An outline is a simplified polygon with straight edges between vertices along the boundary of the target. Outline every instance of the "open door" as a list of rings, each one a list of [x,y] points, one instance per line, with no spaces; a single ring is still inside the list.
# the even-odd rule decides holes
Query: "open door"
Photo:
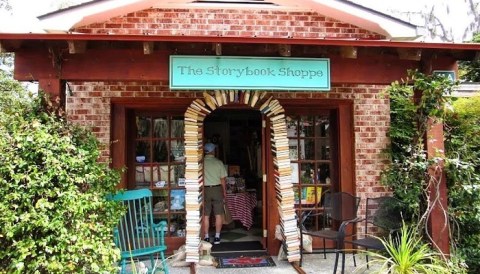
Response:
[[[225,202],[232,216],[233,221],[223,226],[221,234],[221,244],[212,246],[212,254],[253,251],[264,251],[266,247],[265,232],[266,223],[265,212],[265,197],[264,180],[265,176],[264,141],[264,125],[260,111],[246,107],[241,109],[226,106],[209,114],[204,121],[204,142],[210,142],[216,144],[217,148],[215,156],[225,164],[228,175],[226,182],[227,186],[227,194]],[[213,222],[211,218],[209,233],[213,235]]]
[[[267,215],[268,217],[267,210],[267,170],[267,146],[268,142],[267,135],[269,135],[266,127],[267,123],[266,120],[267,120],[265,115],[262,115],[262,132],[261,136],[262,142],[261,146],[262,150],[261,157],[262,165],[261,163],[262,171],[262,204],[261,202],[262,208],[262,244],[265,250],[267,247],[267,238],[268,234],[267,223]]]

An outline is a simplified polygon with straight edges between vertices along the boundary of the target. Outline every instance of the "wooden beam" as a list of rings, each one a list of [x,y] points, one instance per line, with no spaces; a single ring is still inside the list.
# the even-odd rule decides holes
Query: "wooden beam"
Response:
[[[357,57],[358,50],[357,47],[349,46],[345,46],[347,47],[341,47],[340,50],[340,54],[342,58],[347,58],[356,59]]]
[[[60,65],[56,70],[52,65],[48,50],[41,51],[35,48],[29,51],[24,50],[16,52],[14,77],[18,80],[28,81],[32,80],[56,78],[60,74],[62,79],[73,81],[99,81],[114,80],[133,81],[140,80],[169,81],[169,57],[173,52],[165,50],[155,50],[151,55],[146,55],[137,49],[90,49],[83,54],[63,54]],[[336,54],[324,56],[331,59],[331,84],[339,83],[356,84],[388,84],[405,77],[408,69],[420,69],[420,62],[409,60],[402,60],[392,55],[360,56],[356,59],[343,58]],[[455,60],[449,57],[437,56],[432,62],[432,68],[439,70],[451,70]]]
[[[86,49],[86,46],[87,42],[85,41],[68,41],[68,46],[70,55],[71,54],[80,54],[85,53]]]
[[[398,48],[397,51],[399,58],[403,60],[407,60],[420,61],[422,56],[422,50],[420,49],[402,48]]]
[[[152,41],[148,41],[150,42],[143,42],[143,50],[144,54],[152,54],[154,50],[154,42]]]
[[[169,79],[169,51],[156,51],[149,55],[145,55],[141,51],[133,49],[90,49],[84,54],[63,54],[60,74],[53,67],[48,51],[20,51],[16,53],[14,75],[15,79],[28,81],[46,78],[54,78],[56,75],[61,75],[62,79],[74,81],[91,81],[116,80],[149,80],[164,81]]]
[[[279,44],[278,47],[278,49],[280,56],[286,57],[290,57],[291,55],[291,45],[289,44]]]
[[[14,52],[19,49],[22,45],[23,41],[21,40],[0,40],[0,53]]]

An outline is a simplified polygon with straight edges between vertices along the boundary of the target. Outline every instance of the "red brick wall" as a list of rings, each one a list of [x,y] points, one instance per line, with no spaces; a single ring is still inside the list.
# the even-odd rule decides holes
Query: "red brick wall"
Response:
[[[148,9],[113,18],[106,22],[93,24],[75,29],[78,32],[95,34],[148,35],[155,35],[174,36],[178,35],[193,36],[218,36],[241,37],[258,37],[281,38],[289,37],[300,38],[348,38],[371,39],[385,39],[385,37],[368,31],[349,24],[337,21],[314,12],[304,12],[298,11],[292,12],[280,11],[221,9]]]

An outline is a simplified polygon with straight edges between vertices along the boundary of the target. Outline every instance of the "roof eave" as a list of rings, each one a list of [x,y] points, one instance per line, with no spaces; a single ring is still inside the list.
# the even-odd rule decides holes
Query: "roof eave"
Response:
[[[341,0],[270,0],[280,5],[287,5],[295,2],[296,5],[301,6],[337,20],[351,24],[370,31],[384,36],[388,39],[397,40],[415,40],[424,34],[422,30],[419,27],[407,22],[372,9],[367,8],[349,1]]]
[[[68,33],[45,34],[39,33],[20,34],[18,33],[0,33],[0,40],[18,40],[25,41],[34,40],[57,41],[118,41],[133,42],[137,41],[146,42],[150,41],[155,42],[173,42],[200,43],[204,42],[209,43],[246,43],[257,44],[261,43],[270,44],[311,45],[346,46],[371,47],[413,48],[423,49],[442,49],[461,50],[480,51],[480,43],[453,43],[435,42],[403,41],[383,40],[361,39],[325,38],[320,39],[302,38],[288,38],[252,37],[209,36],[185,36],[181,35],[175,36],[145,35],[120,35],[98,34]]]
[[[47,32],[52,33],[67,32],[76,27],[84,26],[95,23],[107,20],[113,17],[122,15],[136,11],[143,10],[151,7],[158,1],[152,0],[105,0],[101,1],[89,2],[80,5],[40,16],[38,18],[43,29]]]

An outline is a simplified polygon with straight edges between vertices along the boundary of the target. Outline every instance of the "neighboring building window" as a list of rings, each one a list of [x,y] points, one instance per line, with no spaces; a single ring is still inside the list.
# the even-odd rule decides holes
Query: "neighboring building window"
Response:
[[[325,192],[330,191],[335,180],[332,175],[332,136],[331,115],[328,113],[325,114],[308,116],[291,116],[287,117],[287,134],[289,141],[289,148],[292,172],[292,182],[294,187],[295,201],[295,206],[299,215],[307,211],[321,211],[323,207],[323,203],[322,199]],[[312,226],[323,225],[318,220],[312,220],[306,223]]]
[[[184,144],[184,124],[183,117],[168,116],[142,115],[135,115],[136,129],[134,141],[135,147],[135,188],[148,188],[152,190],[154,198],[152,208],[156,221],[165,220],[169,223],[169,229],[167,236],[185,237],[185,167]]]

